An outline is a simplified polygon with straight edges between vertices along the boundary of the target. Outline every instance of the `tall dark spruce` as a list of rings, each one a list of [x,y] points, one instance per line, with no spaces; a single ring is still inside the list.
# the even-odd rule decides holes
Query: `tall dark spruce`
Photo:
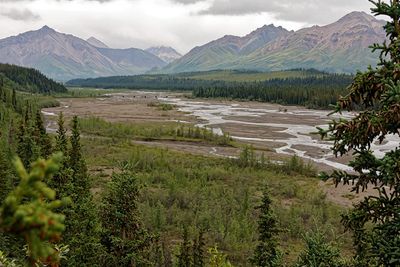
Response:
[[[257,207],[260,213],[258,223],[258,230],[259,234],[258,243],[253,256],[251,262],[254,266],[265,267],[273,267],[282,265],[282,253],[278,246],[277,238],[279,233],[278,223],[276,218],[272,210],[272,202],[269,196],[269,193],[267,189],[264,189],[261,205]]]
[[[325,177],[334,179],[337,184],[343,183],[353,185],[353,190],[357,193],[371,187],[377,192],[376,196],[368,196],[343,217],[343,224],[354,233],[354,245],[356,249],[355,259],[358,266],[400,266],[400,148],[398,144],[394,146],[382,156],[377,157],[371,149],[371,145],[376,142],[382,143],[389,138],[398,138],[400,126],[400,7],[399,0],[393,0],[388,3],[381,1],[369,1],[376,6],[371,9],[374,14],[387,16],[389,20],[384,28],[387,33],[387,40],[382,44],[373,44],[372,49],[380,52],[379,63],[375,69],[370,67],[366,72],[358,72],[350,86],[348,95],[340,99],[335,112],[361,110],[353,119],[333,121],[328,130],[319,129],[322,137],[331,136],[334,141],[333,151],[337,157],[351,152],[355,156],[349,165],[353,168],[354,172],[336,171]]]
[[[63,194],[71,196],[73,203],[70,208],[63,210],[67,218],[66,225],[66,229],[64,237],[64,243],[69,245],[70,251],[66,260],[62,261],[62,265],[67,266],[101,266],[102,264],[104,253],[100,240],[100,236],[101,228],[97,212],[97,209],[90,191],[90,183],[89,176],[87,172],[87,167],[82,154],[82,149],[80,141],[80,135],[78,119],[75,115],[71,123],[71,128],[70,147],[68,155],[68,161],[64,166],[65,169],[61,172],[63,180],[59,181],[63,186]],[[59,129],[58,141],[63,138],[64,132]],[[64,128],[60,124],[59,128]]]
[[[40,152],[40,157],[44,158],[48,158],[51,155],[52,151],[52,145],[50,137],[47,133],[41,113],[40,109],[38,109],[36,113],[35,123],[34,132],[34,139],[39,148]]]
[[[102,240],[107,250],[106,266],[154,266],[149,260],[152,242],[152,237],[143,226],[138,209],[138,203],[139,191],[136,178],[129,173],[123,173],[119,174],[113,174],[107,188],[103,194],[102,201],[102,206],[100,214],[103,230],[103,236]]]

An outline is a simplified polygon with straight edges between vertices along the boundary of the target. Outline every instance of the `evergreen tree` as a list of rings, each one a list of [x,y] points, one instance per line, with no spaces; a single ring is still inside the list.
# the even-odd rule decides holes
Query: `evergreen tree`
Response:
[[[333,150],[337,157],[349,153],[353,153],[354,157],[350,164],[354,171],[353,173],[338,171],[324,177],[334,179],[336,183],[352,184],[355,193],[364,190],[371,185],[377,192],[376,196],[368,196],[343,217],[344,225],[353,232],[356,251],[357,266],[400,266],[400,147],[395,145],[381,157],[377,158],[370,146],[376,141],[383,143],[390,135],[399,136],[400,122],[400,77],[399,73],[400,65],[400,5],[399,0],[392,0],[388,3],[381,1],[370,1],[376,6],[371,11],[376,15],[383,15],[388,16],[389,20],[384,28],[387,33],[387,40],[382,44],[373,45],[373,51],[380,51],[380,61],[376,69],[370,68],[365,72],[358,72],[350,86],[350,93],[338,101],[336,112],[344,110],[352,111],[356,109],[363,110],[351,120],[334,121],[327,131],[320,129],[320,133],[324,137],[330,135],[334,142]]]
[[[40,157],[44,158],[48,158],[52,152],[52,146],[50,136],[47,134],[41,114],[40,110],[38,109],[36,113],[35,127],[34,132],[35,141],[38,146],[40,150]]]
[[[61,152],[66,155],[63,160],[61,164],[60,170],[57,174],[52,177],[54,178],[50,181],[50,185],[57,189],[55,190],[62,195],[67,194],[65,195],[70,195],[74,192],[72,181],[72,172],[67,163],[69,162],[68,158],[68,141],[66,133],[66,130],[64,126],[64,120],[63,115],[64,114],[60,113],[57,124],[58,124],[57,134],[55,138],[56,140],[55,151]]]
[[[84,267],[103,266],[104,256],[104,249],[101,243],[101,226],[98,217],[98,211],[92,197],[85,197],[79,198],[78,196],[78,200],[71,205],[68,209],[63,209],[62,212],[68,218],[66,222],[66,229],[62,243],[68,245],[70,250],[67,258],[62,260],[62,266],[80,266]],[[73,198],[77,199],[76,194]]]
[[[17,111],[17,104],[16,91],[14,88],[12,91],[12,99],[11,103],[14,110]]]
[[[64,126],[64,117],[62,111],[59,115],[57,123],[58,125],[56,140],[56,144],[55,149],[57,151],[64,152],[62,153],[67,154],[68,140],[66,135],[66,131],[67,132]]]
[[[262,203],[257,208],[260,212],[258,223],[259,241],[254,253],[254,255],[251,261],[255,266],[265,267],[280,266],[282,265],[282,253],[278,246],[277,237],[279,233],[278,224],[275,215],[274,215],[271,207],[272,203],[267,188],[263,191]]]
[[[305,239],[306,243],[306,249],[301,253],[297,262],[295,266],[298,267],[343,267],[348,266],[344,260],[340,257],[340,253],[339,249],[331,244],[326,242],[322,233],[318,232],[306,235]]]
[[[183,230],[183,239],[179,249],[179,253],[177,257],[178,259],[178,267],[191,267],[193,263],[192,250],[192,246],[188,236],[188,230],[186,226],[185,226]]]
[[[21,160],[26,168],[29,169],[30,168],[30,164],[33,160],[37,154],[37,149],[34,141],[32,135],[32,127],[28,124],[26,123],[30,123],[29,120],[21,120],[20,122],[19,129],[17,135],[17,147],[16,151],[17,155],[21,158]]]
[[[196,238],[195,240],[193,248],[193,266],[196,267],[204,267],[205,265],[204,259],[205,257],[205,247],[204,234],[203,230],[200,230],[199,233],[197,240]]]
[[[64,229],[64,216],[53,211],[53,210],[69,202],[66,198],[65,201],[55,200],[55,192],[43,182],[58,170],[58,164],[61,159],[61,155],[56,155],[48,161],[40,160],[32,164],[32,171],[28,174],[19,158],[15,163],[16,170],[21,180],[18,186],[7,196],[0,209],[0,226],[2,230],[22,237],[26,240],[28,258],[26,264],[28,266],[38,266],[44,264],[54,266],[58,266],[59,260],[58,254],[52,244],[60,240],[61,234]]]
[[[101,220],[104,229],[103,242],[108,252],[107,257],[107,266],[153,266],[149,260],[150,252],[152,241],[152,237],[143,227],[139,213],[137,204],[139,191],[136,180],[133,176],[128,173],[113,174],[112,179],[107,188],[102,199]]]
[[[72,122],[72,133],[70,139],[71,144],[68,157],[68,161],[57,180],[52,180],[62,185],[61,189],[62,194],[69,194],[73,200],[73,204],[70,208],[63,211],[65,215],[69,218],[66,224],[66,229],[64,243],[68,245],[70,249],[69,258],[61,263],[67,266],[101,266],[103,257],[98,255],[103,255],[103,247],[100,240],[101,227],[97,211],[96,206],[93,202],[93,198],[90,189],[90,183],[86,165],[81,150],[80,136],[78,119],[75,115]],[[61,136],[58,136],[58,140],[62,140],[65,132],[59,129]],[[63,129],[63,123],[59,123],[59,128]],[[66,144],[60,141],[60,144]]]
[[[74,187],[75,193],[81,197],[87,197],[90,193],[89,177],[88,177],[86,164],[82,154],[82,151],[80,141],[80,135],[78,117],[74,115],[71,125],[71,134],[70,141],[71,145],[70,147],[68,161],[69,159],[68,165],[72,172],[73,181],[72,182]]]
[[[6,147],[3,141],[3,140],[0,139],[0,203],[2,203],[5,198],[11,190],[12,188],[12,180],[10,167],[10,163],[8,159],[10,157],[9,156],[6,150],[5,152],[5,147]]]

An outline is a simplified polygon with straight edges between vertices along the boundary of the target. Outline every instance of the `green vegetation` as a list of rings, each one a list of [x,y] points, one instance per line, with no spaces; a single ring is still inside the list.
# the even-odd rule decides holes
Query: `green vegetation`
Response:
[[[28,173],[19,159],[15,161],[16,171],[20,179],[19,183],[4,200],[0,209],[0,226],[3,231],[23,237],[27,245],[27,257],[26,264],[29,266],[35,266],[41,264],[57,264],[60,260],[58,252],[53,245],[60,240],[61,234],[65,229],[64,222],[65,216],[53,211],[63,205],[68,204],[69,200],[65,198],[63,201],[55,200],[55,192],[44,183],[58,170],[62,155],[58,154],[48,161],[40,160],[32,164],[32,170]]]
[[[126,172],[119,174],[114,173],[102,197],[102,205],[100,215],[103,228],[102,238],[108,254],[106,258],[105,266],[151,266],[152,262],[150,260],[149,254],[151,254],[152,237],[145,229],[142,225],[142,220],[138,213],[138,205],[139,189],[135,177],[131,174]]]
[[[38,157],[47,157],[50,151],[62,151],[66,157],[59,163],[60,171],[47,181],[60,198],[69,197],[73,200],[71,206],[58,208],[57,212],[66,216],[64,233],[61,242],[56,246],[62,266],[106,266],[141,262],[146,266],[179,264],[182,226],[186,226],[187,231],[184,258],[196,266],[247,266],[256,246],[258,213],[254,209],[260,201],[261,189],[268,183],[276,212],[277,224],[284,229],[275,237],[286,253],[282,259],[286,262],[295,262],[302,247],[302,236],[317,226],[325,230],[337,229],[326,236],[327,240],[333,240],[336,233],[342,232],[338,217],[342,209],[327,201],[325,196],[318,187],[314,171],[296,157],[282,165],[273,164],[262,156],[256,156],[251,147],[245,147],[239,159],[210,158],[137,145],[131,140],[175,140],[189,142],[204,142],[213,145],[233,145],[229,136],[217,136],[209,130],[178,124],[146,124],[110,123],[97,118],[73,119],[67,134],[63,116],[59,117],[57,134],[54,139],[46,133],[41,116],[32,100],[21,93],[1,86],[4,101],[0,101],[1,115],[0,156],[0,174],[5,186],[0,193],[3,200],[15,186],[16,177],[9,159],[17,153],[24,159],[27,168],[31,168],[31,162]],[[24,261],[23,238],[3,232],[0,236],[0,249],[7,259],[15,259],[17,263]],[[116,216],[122,220],[119,228],[114,224]],[[139,227],[126,229],[125,225],[131,224]],[[96,170],[93,177],[87,169]],[[105,174],[106,170],[112,170],[113,174]]]
[[[268,266],[273,267],[282,265],[282,253],[278,246],[277,237],[279,234],[278,223],[276,218],[272,210],[272,202],[269,196],[268,188],[266,188],[263,193],[262,204],[256,208],[260,211],[258,223],[259,241],[257,246],[255,249],[254,255],[251,261],[255,266],[261,266],[259,267]]]
[[[393,19],[385,26],[390,40],[384,45],[375,45],[373,49],[382,51],[381,64],[376,68],[357,74],[346,97],[340,99],[336,111],[362,109],[354,119],[334,121],[327,130],[320,130],[321,135],[334,139],[334,151],[338,156],[351,152],[356,156],[350,164],[354,172],[335,171],[323,178],[332,178],[337,183],[351,184],[357,193],[372,184],[378,195],[367,197],[340,218],[345,210],[329,201],[319,186],[315,168],[296,157],[279,165],[256,153],[252,147],[244,147],[239,157],[234,159],[200,156],[137,144],[133,138],[167,139],[230,145],[230,136],[218,137],[210,131],[190,126],[111,123],[96,118],[80,119],[73,117],[67,132],[62,113],[58,120],[58,129],[55,138],[46,133],[38,104],[25,93],[18,92],[17,82],[0,84],[0,199],[0,264],[8,266],[142,266],[228,267],[233,266],[400,266],[400,188],[399,184],[400,162],[400,148],[395,146],[380,159],[371,152],[371,143],[378,139],[381,143],[390,135],[399,136],[400,120],[400,76],[398,72],[400,64],[400,2],[393,0],[388,4],[378,1],[374,10],[377,15],[387,15]],[[11,160],[15,155],[21,156],[13,169]],[[60,154],[50,157],[51,151],[60,151],[65,157]],[[354,250],[348,245],[353,234]]]
[[[311,108],[328,108],[337,102],[339,96],[347,94],[347,87],[351,80],[351,76],[341,75],[331,75],[320,77],[316,76],[301,78],[270,79],[264,82],[241,84],[236,84],[233,86],[220,86],[204,87],[193,90],[193,96],[197,97],[216,98],[222,98],[269,102],[281,104],[298,105],[302,105]]]
[[[209,129],[196,127],[190,125],[186,126],[181,124],[173,123],[143,123],[139,124],[127,123],[112,123],[96,117],[91,117],[89,118],[83,118],[79,120],[82,128],[82,132],[87,135],[114,138],[121,138],[131,140],[143,140],[147,141],[156,140],[184,141],[197,142],[207,142],[212,144],[225,145],[233,145],[233,141],[228,134],[221,135],[215,134]]]
[[[221,251],[228,256],[230,263],[239,266],[249,265],[248,259],[253,253],[257,238],[257,223],[258,213],[253,210],[259,204],[263,186],[267,183],[271,191],[271,197],[274,201],[277,219],[283,230],[277,239],[282,243],[283,250],[288,253],[284,258],[285,262],[294,262],[302,247],[302,236],[317,226],[328,231],[327,240],[333,240],[341,231],[339,216],[341,209],[329,202],[319,188],[317,179],[291,172],[288,176],[284,166],[276,165],[276,171],[270,171],[271,164],[255,167],[242,167],[236,162],[228,159],[210,158],[137,145],[124,139],[104,140],[88,137],[83,139],[86,156],[89,166],[94,165],[99,173],[95,178],[95,191],[100,191],[107,184],[108,176],[103,174],[108,169],[122,169],[133,172],[142,189],[139,200],[139,209],[144,224],[149,231],[158,234],[164,245],[164,255],[174,255],[176,240],[181,239],[183,224],[188,228],[188,240],[194,240],[200,229],[204,229],[204,237],[207,247],[213,247],[216,243]]]
[[[173,110],[175,107],[175,106],[171,104],[155,102],[152,102],[148,104],[148,106],[153,107],[157,107],[158,110],[167,111]]]
[[[376,5],[372,10],[375,15],[384,15],[390,18],[385,28],[389,40],[383,44],[375,44],[372,49],[381,53],[380,62],[376,69],[369,68],[366,72],[357,74],[350,88],[350,93],[338,102],[336,113],[345,110],[351,111],[358,107],[362,107],[362,111],[354,119],[337,121],[332,123],[327,131],[320,129],[322,136],[328,136],[334,140],[333,152],[337,155],[343,155],[351,152],[354,157],[350,164],[354,171],[353,173],[335,171],[330,175],[325,175],[325,178],[332,178],[337,183],[352,184],[355,192],[364,191],[368,186],[373,185],[376,192],[376,197],[369,196],[352,208],[343,218],[343,222],[347,229],[351,231],[354,237],[355,261],[357,266],[400,266],[400,148],[398,143],[389,151],[379,158],[372,152],[371,145],[376,139],[381,143],[392,135],[399,137],[400,121],[400,78],[399,74],[400,58],[400,16],[400,4],[398,0],[394,0],[389,3],[370,1]]]
[[[67,92],[56,93],[52,94],[53,96],[61,98],[82,98],[103,97],[107,97],[107,94],[123,92],[125,92],[128,90],[118,89],[108,89],[92,88],[88,88],[70,87]]]
[[[170,75],[149,75],[127,76],[103,77],[104,78],[71,80],[67,84],[71,86],[76,86],[106,88],[148,89],[157,90],[185,90],[192,91],[194,97],[217,97],[233,99],[251,100],[284,104],[299,105],[303,105],[312,108],[328,108],[337,102],[339,96],[347,94],[347,86],[351,83],[352,77],[348,75],[330,74],[325,73],[314,70],[294,70],[288,71],[265,73],[239,71],[219,71],[200,73],[189,73]]]
[[[298,260],[295,266],[299,267],[308,266],[316,267],[318,266],[341,267],[352,266],[349,262],[342,258],[339,251],[336,246],[333,242],[327,242],[324,236],[325,235],[318,231],[314,233],[310,233],[305,236],[306,248],[300,255]]]
[[[341,209],[329,203],[317,187],[315,178],[302,175],[308,172],[306,165],[296,158],[285,165],[277,165],[255,155],[251,147],[245,148],[238,160],[204,157],[135,145],[131,139],[164,139],[232,145],[229,136],[216,136],[210,130],[175,124],[143,124],[111,123],[95,118],[80,119],[74,118],[70,127],[71,135],[69,139],[63,119],[60,115],[56,137],[51,139],[52,148],[48,148],[48,136],[43,127],[43,121],[31,104],[32,110],[22,107],[24,94],[7,90],[5,100],[0,106],[6,112],[2,113],[1,140],[5,145],[0,147],[5,162],[0,161],[0,171],[6,187],[2,193],[3,199],[12,189],[16,179],[9,160],[18,148],[28,167],[35,157],[46,157],[49,151],[62,151],[66,156],[60,163],[60,170],[48,182],[60,198],[69,196],[73,202],[69,207],[60,208],[59,212],[66,216],[65,231],[60,245],[61,265],[72,266],[105,266],[110,263],[136,261],[150,262],[150,267],[155,261],[162,266],[179,263],[178,251],[182,230],[182,225],[186,225],[190,261],[197,266],[247,265],[255,247],[258,214],[253,209],[259,201],[260,188],[267,182],[273,192],[271,196],[279,209],[277,219],[287,230],[276,237],[282,244],[282,249],[290,252],[284,260],[294,262],[301,248],[301,235],[317,226],[340,230],[340,224],[337,219]],[[23,240],[10,234],[0,234],[0,249],[8,259],[15,259],[19,262],[24,260]],[[142,227],[128,235],[124,228],[111,227],[110,220],[116,213],[124,218],[122,211],[135,215]],[[130,187],[133,210],[121,209],[117,205],[119,197],[126,194],[112,190],[122,190]],[[134,255],[125,253],[135,246],[141,246],[144,250]],[[110,183],[109,176],[101,172],[111,168],[115,173]],[[100,170],[100,174],[90,177],[86,168]],[[82,140],[80,136],[81,131],[85,134]],[[26,103],[31,103],[29,97]]]
[[[16,90],[25,91],[32,93],[45,93],[62,92],[66,92],[67,90],[64,86],[49,79],[38,71],[34,69],[30,69],[8,64],[0,64],[0,88],[5,84],[12,84]]]
[[[309,69],[311,70],[299,69],[297,70],[276,71],[270,72],[262,72],[246,70],[219,70],[200,72],[191,72],[187,73],[177,74],[179,77],[192,79],[207,80],[211,80],[233,82],[246,82],[265,81],[273,79],[303,78],[312,77],[320,77],[329,76],[329,74],[317,70]]]

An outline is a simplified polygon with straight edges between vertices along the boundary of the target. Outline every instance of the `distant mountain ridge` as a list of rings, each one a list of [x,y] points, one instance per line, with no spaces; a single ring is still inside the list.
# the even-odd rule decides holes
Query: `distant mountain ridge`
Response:
[[[171,47],[161,46],[157,46],[159,47],[151,47],[145,50],[148,52],[158,57],[164,61],[168,63],[170,63],[182,57],[182,55],[176,51],[176,50]]]
[[[193,49],[181,58],[162,69],[158,73],[174,73],[196,71],[207,71],[217,69],[244,69],[262,71],[272,71],[299,68],[313,68],[324,71],[335,72],[354,73],[359,69],[364,69],[369,65],[376,65],[376,57],[371,52],[369,46],[376,42],[381,43],[386,37],[383,27],[385,22],[363,12],[352,12],[335,22],[325,26],[317,26],[289,32],[283,28],[272,25],[265,26],[243,37],[231,36],[225,36],[219,39]]]
[[[117,75],[131,75],[144,73],[154,68],[160,68],[168,64],[152,54],[140,49],[119,49],[103,48],[97,47],[82,39],[71,35],[58,32],[45,25],[40,29],[35,31],[31,31],[0,40],[0,63],[6,63],[35,68],[52,78],[61,81],[65,81],[78,77],[82,78]]]

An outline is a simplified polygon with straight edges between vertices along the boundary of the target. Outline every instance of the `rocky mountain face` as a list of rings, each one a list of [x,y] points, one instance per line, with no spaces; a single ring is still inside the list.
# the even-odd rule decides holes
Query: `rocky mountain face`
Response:
[[[46,26],[38,30],[28,32],[0,40],[0,62],[35,68],[52,78],[61,81],[65,81],[78,77],[82,78],[117,75],[131,75],[144,73],[150,69],[163,67],[167,64],[164,61],[150,53],[139,49],[121,49],[101,48],[97,47],[82,39],[68,34],[60,33]]]
[[[86,40],[89,44],[90,44],[96,47],[101,48],[109,48],[106,44],[94,37],[91,37]]]
[[[359,69],[365,69],[366,65],[376,65],[376,56],[371,53],[369,46],[374,43],[380,43],[386,38],[383,28],[385,22],[363,12],[352,12],[334,23],[324,26],[315,26],[294,32],[289,32],[282,28],[271,25],[261,28],[244,37],[227,36],[192,50],[178,61],[174,62],[163,69],[164,73],[195,71],[204,71],[216,69],[245,69],[267,71],[300,68],[312,68],[332,72],[354,73]]]
[[[148,52],[158,57],[164,61],[168,63],[170,63],[182,57],[182,55],[176,51],[176,50],[171,47],[161,46],[157,46],[159,47],[151,47],[145,50]]]

